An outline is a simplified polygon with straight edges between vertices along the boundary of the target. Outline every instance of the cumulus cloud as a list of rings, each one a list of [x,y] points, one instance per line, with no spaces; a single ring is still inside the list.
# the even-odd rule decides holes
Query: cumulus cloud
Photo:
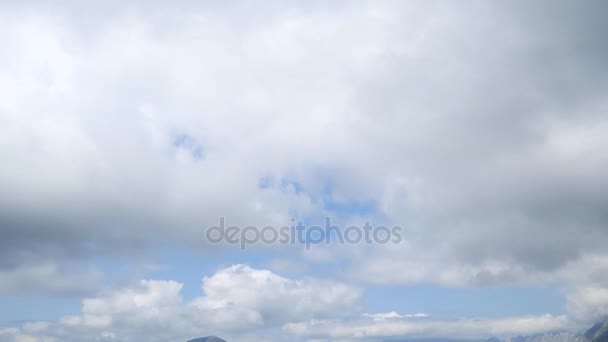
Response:
[[[486,338],[490,336],[510,336],[518,334],[529,334],[568,327],[572,324],[567,317],[547,315],[490,319],[437,319],[422,313],[402,314],[396,312],[356,314],[362,309],[362,290],[341,283],[316,279],[288,279],[266,270],[256,269],[243,265],[235,265],[216,272],[202,281],[202,296],[186,301],[181,295],[183,284],[170,280],[143,280],[134,286],[111,290],[99,296],[82,299],[82,314],[62,317],[58,322],[30,322],[0,330],[0,341],[74,341],[85,340],[108,341],[136,341],[144,338],[150,341],[179,341],[210,332],[241,339],[264,337],[269,340],[308,340],[312,338],[336,340],[370,340],[393,337],[411,338],[432,337],[473,338]]]
[[[241,307],[254,308],[264,319],[281,320],[299,320],[305,317],[336,317],[360,310],[361,291],[344,284],[314,280],[307,280],[293,281],[279,276],[267,270],[253,270],[245,266],[235,266],[219,271],[212,277],[203,279],[203,290],[207,296],[194,301],[193,305],[202,308],[225,308],[234,305]],[[345,312],[345,307],[350,310]]]
[[[203,295],[186,302],[181,295],[183,284],[172,280],[143,280],[136,286],[117,289],[96,297],[86,298],[82,301],[82,314],[74,316],[65,316],[58,322],[29,322],[20,326],[0,330],[0,337],[7,341],[19,341],[30,338],[34,341],[79,341],[83,340],[120,341],[137,341],[143,338],[150,341],[181,341],[211,332],[233,337],[236,333],[250,333],[262,328],[273,329],[289,322],[349,315],[361,309],[362,293],[360,289],[337,282],[310,279],[294,280],[282,277],[267,270],[254,269],[244,265],[235,265],[218,271],[210,277],[205,277],[202,282]]]

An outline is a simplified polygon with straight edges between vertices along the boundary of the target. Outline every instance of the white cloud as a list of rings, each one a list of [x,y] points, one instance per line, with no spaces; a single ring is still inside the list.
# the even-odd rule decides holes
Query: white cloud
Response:
[[[608,310],[608,257],[602,254],[587,253],[582,256],[581,259],[568,265],[561,273],[560,276],[565,279],[566,286],[565,293],[568,313],[574,319],[585,324],[591,324],[606,318]]]
[[[400,317],[393,317],[381,319],[375,317],[346,321],[333,320],[327,321],[314,321],[285,324],[284,329],[289,332],[299,336],[314,338],[345,339],[377,339],[394,337],[411,338],[430,338],[434,337],[453,338],[486,338],[494,336],[500,337],[530,334],[566,328],[569,322],[566,316],[553,316],[548,314],[539,316],[512,317],[493,319],[459,319],[455,320],[423,319]]]
[[[350,312],[360,310],[362,291],[345,284],[315,280],[301,280],[295,281],[281,277],[267,270],[255,270],[246,266],[239,265],[219,271],[211,277],[203,279],[203,290],[206,296],[196,300],[191,304],[203,309],[221,309],[233,306],[255,310],[264,320],[279,321],[290,321],[316,317],[336,317],[345,314],[345,307]]]
[[[234,265],[203,279],[203,295],[190,301],[184,301],[180,293],[183,285],[175,281],[153,280],[142,280],[138,286],[118,289],[96,297],[83,299],[81,315],[63,317],[58,323],[42,322],[25,323],[21,327],[6,329],[1,332],[7,341],[16,341],[25,336],[62,340],[92,340],[104,336],[102,340],[135,341],[144,338],[151,341],[182,341],[186,339],[212,333],[230,336],[239,333],[246,334],[261,328],[271,330],[291,321],[337,317],[360,310],[361,302],[361,290],[340,283],[313,279],[295,280],[284,278],[266,270],[253,269],[243,265]]]
[[[575,317],[589,322],[598,321],[605,318],[608,311],[608,289],[605,285],[601,287],[597,286],[583,286],[578,287],[568,294],[567,299],[569,312]]]
[[[390,312],[383,313],[369,314],[370,313],[363,314],[363,317],[373,318],[371,319],[375,320],[381,320],[397,318],[421,318],[430,317],[426,314],[422,313],[420,313],[401,315],[396,312],[392,311]]]

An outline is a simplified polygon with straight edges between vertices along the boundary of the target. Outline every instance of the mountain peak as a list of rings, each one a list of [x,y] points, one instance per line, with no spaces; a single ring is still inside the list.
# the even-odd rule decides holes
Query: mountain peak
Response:
[[[584,337],[588,340],[595,342],[608,342],[608,319],[597,323],[592,327],[584,333]]]
[[[208,337],[203,337],[197,338],[187,341],[188,342],[226,342],[226,341],[216,336],[206,336]]]

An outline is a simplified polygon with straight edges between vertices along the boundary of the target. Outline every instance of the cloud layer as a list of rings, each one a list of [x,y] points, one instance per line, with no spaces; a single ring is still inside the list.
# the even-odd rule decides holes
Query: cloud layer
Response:
[[[424,314],[401,315],[395,312],[370,314],[362,314],[362,290],[342,283],[315,279],[295,280],[282,277],[267,270],[254,269],[244,265],[234,265],[202,279],[203,295],[185,302],[180,294],[183,284],[170,280],[143,280],[135,286],[115,289],[97,297],[83,299],[81,315],[64,317],[58,322],[28,322],[16,327],[0,329],[0,341],[140,341],[183,341],[189,338],[211,333],[240,339],[304,340],[310,338],[320,338],[332,340],[349,339],[372,340],[390,337],[438,337],[479,338],[533,333],[562,328],[569,325],[567,317],[546,315],[495,319],[476,319],[440,320],[431,318]]]
[[[262,328],[269,329],[280,327],[288,322],[350,315],[361,310],[362,290],[341,283],[314,279],[294,280],[285,278],[266,270],[253,269],[243,265],[234,265],[203,279],[202,284],[203,295],[185,302],[180,294],[183,284],[170,280],[143,280],[135,286],[115,289],[97,297],[87,298],[82,301],[82,313],[77,316],[65,316],[58,322],[29,322],[17,327],[0,330],[0,340],[15,341],[30,338],[35,341],[80,341],[84,340],[109,341],[137,341],[143,339],[150,341],[181,341],[212,332],[225,336],[233,336],[238,333],[251,333]]]
[[[428,284],[453,287],[519,286],[560,284],[566,297],[568,321],[590,322],[606,315],[607,222],[608,184],[606,178],[608,139],[607,94],[606,2],[593,0],[492,3],[477,0],[458,5],[447,1],[373,2],[205,3],[184,2],[174,6],[152,1],[125,4],[109,1],[89,7],[75,3],[1,3],[0,10],[2,53],[0,60],[0,294],[91,295],[103,289],[94,261],[127,260],[170,248],[197,250],[214,257],[219,248],[204,241],[203,228],[216,223],[219,215],[238,225],[284,225],[293,216],[313,221],[329,215],[346,223],[370,220],[406,226],[405,243],[397,245],[320,248],[302,256],[301,246],[279,249],[281,261],[309,271],[322,263],[336,277],[329,283],[351,281],[355,287]],[[163,333],[165,315],[175,314],[190,323],[187,312],[216,312],[218,327],[230,327],[234,318],[250,329],[292,323],[294,332],[307,320],[340,321],[344,306],[354,311],[360,294],[349,286],[294,282],[263,271],[237,268],[221,271],[204,282],[206,296],[185,304],[179,299],[180,283],[151,281],[101,299],[85,301],[82,315],[49,328],[77,332],[83,327],[123,329],[107,319],[117,314],[126,320],[137,319],[138,304],[126,300],[135,296],[159,310],[148,328]],[[537,318],[553,327],[562,323],[561,317]],[[314,329],[335,330],[334,323],[320,323]],[[261,286],[258,292],[246,292],[245,282]],[[284,302],[268,299],[283,294]],[[473,332],[494,331],[474,326]]]

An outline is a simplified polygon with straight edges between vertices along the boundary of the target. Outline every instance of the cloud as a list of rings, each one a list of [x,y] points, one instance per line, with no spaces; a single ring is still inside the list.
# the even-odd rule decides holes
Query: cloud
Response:
[[[362,295],[361,290],[341,283],[314,279],[295,280],[284,278],[267,270],[254,269],[244,265],[235,265],[218,271],[210,277],[205,277],[202,282],[203,295],[185,302],[181,295],[183,284],[172,280],[143,280],[135,286],[111,290],[99,296],[83,299],[81,315],[63,317],[59,322],[32,322],[0,331],[0,336],[9,341],[19,341],[19,339],[75,341],[79,340],[136,341],[144,338],[151,341],[181,341],[201,335],[214,333],[229,337],[239,333],[246,334],[261,328],[270,329],[277,328],[288,322],[341,316],[360,310]]]
[[[608,287],[608,258],[602,254],[586,254],[579,261],[572,263],[563,271],[561,276],[565,278],[568,287],[565,291],[568,313],[573,319],[590,324],[607,318],[608,309],[608,299],[606,290]]]
[[[469,338],[486,338],[492,336],[513,336],[571,327],[573,322],[565,316],[544,315],[485,319],[478,318],[438,319],[422,313],[402,314],[396,312],[356,314],[362,310],[362,293],[360,289],[337,282],[315,279],[288,279],[266,270],[253,268],[243,265],[232,265],[202,279],[202,295],[186,302],[181,295],[183,284],[172,280],[143,280],[133,286],[108,290],[99,296],[83,299],[81,314],[63,317],[57,322],[29,322],[0,330],[0,341],[71,341],[86,340],[109,341],[134,341],[144,339],[152,341],[182,341],[188,338],[211,333],[244,340],[264,337],[268,340],[307,340],[312,338],[336,340],[362,340],[394,337],[411,338],[434,337]]]
[[[346,321],[313,321],[287,324],[283,327],[287,332],[311,338],[327,338],[331,340],[348,339],[356,339],[360,340],[389,338],[393,337],[410,338],[424,338],[443,337],[469,339],[483,339],[493,336],[507,336],[524,335],[564,328],[568,323],[567,317],[563,316],[544,315],[540,316],[511,317],[496,319],[465,319],[449,320],[409,318],[392,315],[390,318],[380,319],[376,317]]]
[[[360,310],[362,292],[350,286],[343,284],[313,280],[305,280],[293,281],[279,276],[267,270],[254,270],[246,266],[238,265],[218,272],[212,277],[203,279],[203,291],[208,295],[193,302],[194,305],[203,308],[225,308],[234,305],[240,307],[255,308],[264,320],[299,320],[305,317],[338,317],[345,314],[344,309],[355,310]]]
[[[93,293],[99,286],[100,272],[93,270],[75,270],[65,265],[62,266],[49,262],[33,265],[26,265],[15,269],[5,270],[0,270],[0,293],[7,295],[20,295],[37,294],[42,292],[54,295],[81,295]]]
[[[76,260],[86,265],[95,258],[130,258],[141,253],[177,246],[209,251],[215,248],[205,243],[202,230],[224,215],[234,225],[282,225],[291,217],[346,216],[345,221],[372,218],[407,227],[406,243],[398,246],[337,247],[302,258],[301,262],[333,264],[358,284],[434,284],[463,287],[525,285],[564,281],[572,312],[588,320],[606,310],[601,304],[590,311],[580,308],[596,300],[600,302],[608,282],[593,275],[594,260],[606,258],[608,184],[605,179],[608,128],[606,91],[608,54],[602,33],[608,31],[605,2],[519,1],[502,4],[474,1],[464,5],[445,2],[353,2],[324,5],[305,2],[254,4],[238,1],[229,5],[207,3],[172,6],[148,1],[125,6],[116,2],[89,7],[72,3],[2,4],[0,38],[7,53],[0,56],[0,269],[10,291],[19,287],[40,293],[70,292],[73,278],[57,279],[63,264]],[[260,304],[251,297],[237,297],[248,309],[232,313],[223,301],[226,325],[233,314],[254,325],[286,302]],[[283,309],[284,317],[317,316],[328,302],[308,303],[304,313],[295,308]],[[128,295],[176,289],[172,283],[148,283]],[[568,275],[573,264],[586,271],[583,279],[594,279],[590,287]],[[260,180],[269,176],[292,183],[284,187],[260,187]],[[209,290],[241,296],[221,287],[209,285]],[[33,285],[42,273],[55,280]],[[280,289],[284,281],[268,278]],[[239,272],[229,278],[238,282]],[[208,298],[198,304],[211,305]]]
[[[374,320],[382,320],[396,318],[422,318],[429,317],[429,315],[423,313],[407,314],[402,316],[396,312],[392,311],[390,312],[384,313],[368,314],[370,313],[363,314],[363,317],[371,318]]]
[[[580,287],[568,294],[568,300],[569,310],[573,316],[581,319],[592,320],[598,320],[605,318],[608,311],[608,290],[605,285],[601,287],[595,286]]]

